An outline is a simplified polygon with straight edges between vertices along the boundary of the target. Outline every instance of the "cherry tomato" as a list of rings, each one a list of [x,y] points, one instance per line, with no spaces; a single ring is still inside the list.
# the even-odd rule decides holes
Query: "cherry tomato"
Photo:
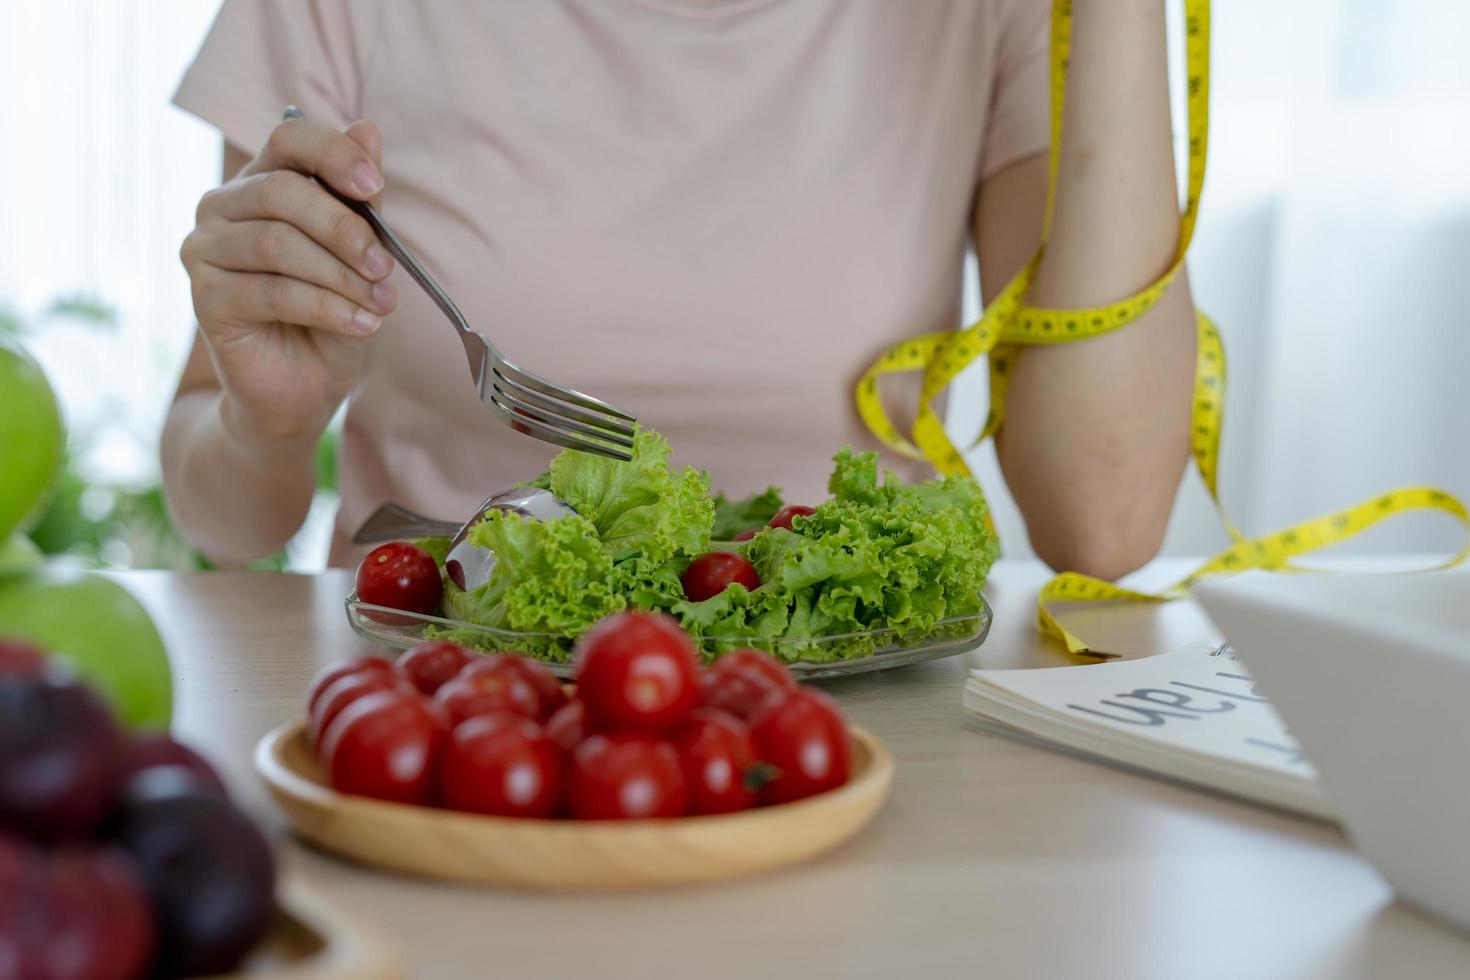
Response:
[[[526,656],[512,653],[501,654],[503,667],[524,677],[538,693],[541,703],[540,721],[546,721],[550,716],[567,703],[568,699],[561,682],[545,665]]]
[[[428,804],[432,798],[434,775],[449,729],[443,714],[415,693],[385,689],[356,701],[341,712],[323,734],[320,754],[332,786],[342,792],[409,804]]]
[[[585,702],[575,698],[559,708],[545,723],[546,734],[563,749],[570,752],[591,733],[587,720]]]
[[[398,669],[392,660],[379,656],[353,656],[331,662],[318,673],[310,685],[307,706],[308,716],[314,711],[317,702],[328,687],[338,679],[348,674],[362,672],[376,672],[395,673]]]
[[[702,672],[699,679],[702,704],[726,711],[740,719],[748,721],[769,698],[783,690],[764,675],[753,670],[739,669],[720,670],[718,659],[714,666]]]
[[[375,548],[364,558],[357,571],[356,584],[358,598],[366,603],[423,614],[433,613],[440,603],[442,582],[437,564],[426,552],[407,542],[392,542]]]
[[[780,509],[769,521],[767,526],[783,528],[793,531],[793,518],[800,516],[807,516],[815,513],[815,508],[803,505],[789,505]]]
[[[513,817],[546,818],[553,816],[561,798],[565,776],[565,759],[562,751],[533,720],[517,714],[502,712],[472,717],[454,728],[439,766],[439,800],[449,808],[479,813]]]
[[[423,694],[432,697],[442,685],[457,675],[476,655],[470,650],[456,643],[441,640],[421,643],[410,650],[399,662],[400,668]]]
[[[756,803],[758,786],[752,786],[746,779],[756,774],[757,756],[749,727],[735,716],[716,708],[700,707],[693,712],[689,723],[679,734],[676,743],[689,797],[688,812],[692,814],[716,814],[748,809]]]
[[[722,593],[731,583],[738,583],[751,591],[760,585],[760,580],[755,568],[748,560],[738,553],[727,551],[713,551],[702,555],[692,561],[681,576],[681,583],[688,598],[694,601],[702,601]]]
[[[796,681],[786,666],[770,653],[749,648],[733,650],[719,655],[710,669],[721,672],[745,671],[759,674],[772,682],[776,687],[789,689],[796,687]]]
[[[578,694],[586,703],[587,714],[594,727],[606,730],[665,731],[682,724],[699,701],[697,656],[687,635],[673,620],[658,614],[631,612],[608,616],[582,636],[578,644]]]
[[[569,796],[571,816],[582,819],[632,819],[678,817],[686,811],[687,790],[678,752],[670,742],[647,734],[626,732],[591,735],[573,752]]]
[[[47,670],[47,658],[42,650],[18,639],[0,638],[0,675],[38,676]]]
[[[509,657],[491,655],[477,658],[463,668],[459,675],[443,685],[434,698],[446,711],[451,723],[456,725],[473,716],[505,711],[518,714],[538,721],[542,716],[541,699],[535,688],[518,669],[508,663]]]
[[[769,700],[753,721],[751,728],[759,758],[779,771],[760,791],[763,803],[786,803],[839,787],[848,779],[851,750],[848,731],[835,701],[827,695],[812,688],[800,687]]]
[[[364,671],[359,673],[350,673],[339,678],[323,691],[308,719],[310,733],[314,743],[320,745],[323,735],[332,722],[346,707],[362,697],[385,690],[412,691],[412,687],[403,677],[395,672]]]
[[[733,540],[739,542],[750,540],[757,534],[760,528],[752,528],[741,532],[734,536]]]

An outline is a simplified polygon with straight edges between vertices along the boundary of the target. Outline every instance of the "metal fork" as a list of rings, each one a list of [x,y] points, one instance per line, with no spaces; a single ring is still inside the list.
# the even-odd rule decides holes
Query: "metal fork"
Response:
[[[463,344],[475,386],[483,404],[500,421],[515,430],[556,445],[625,461],[631,458],[634,417],[601,400],[554,383],[541,376],[525,370],[503,356],[485,336],[472,329],[458,307],[369,204],[344,197],[323,181],[318,181],[331,194],[367,221],[381,242],[452,323]],[[295,106],[287,106],[283,118],[305,118]]]
[[[446,520],[433,518],[417,513],[397,504],[389,503],[381,506],[368,517],[352,537],[353,545],[364,545],[415,537],[454,537],[462,528],[461,524]]]

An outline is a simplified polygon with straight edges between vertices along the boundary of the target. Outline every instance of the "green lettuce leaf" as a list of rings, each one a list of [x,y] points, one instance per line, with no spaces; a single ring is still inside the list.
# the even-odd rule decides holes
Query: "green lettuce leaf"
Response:
[[[878,505],[886,504],[888,499],[878,482],[877,455],[874,451],[854,454],[850,446],[844,446],[834,457],[834,470],[828,481],[828,490],[834,499],[851,502]],[[898,482],[892,474],[887,474],[889,485]]]
[[[717,650],[747,645],[764,646],[786,659],[835,660],[867,655],[882,644],[945,633],[945,621],[977,612],[979,588],[999,552],[983,496],[974,480],[954,477],[906,486],[891,476],[879,484],[875,453],[838,453],[831,486],[834,496],[789,530],[774,528],[760,532],[744,549],[761,577],[761,586],[748,593],[736,586],[706,601],[677,603],[671,611],[706,648]],[[894,631],[879,638],[843,635],[884,629]]]
[[[450,618],[502,630],[554,634],[559,639],[528,640],[538,654],[564,660],[572,639],[602,617],[625,608],[666,609],[684,598],[679,576],[690,560],[707,549],[714,508],[705,474],[690,468],[675,470],[668,467],[669,445],[658,433],[642,429],[635,435],[631,461],[625,462],[567,450],[554,458],[547,473],[530,484],[548,489],[575,509],[576,515],[544,522],[494,510],[472,528],[467,539],[497,555],[496,566],[485,586],[466,592],[448,582],[442,604]],[[470,633],[452,638],[484,646],[487,638]]]
[[[712,539],[720,541],[729,541],[742,532],[765,526],[783,505],[780,489],[773,486],[762,492],[733,502],[722,493],[717,493],[714,498],[714,523],[711,533]]]
[[[709,494],[708,476],[691,468],[672,470],[667,464],[670,448],[666,440],[652,430],[640,429],[634,436],[631,461],[620,461],[573,451],[563,451],[551,461],[549,489],[591,523],[615,561],[641,554],[656,564],[678,555],[696,556],[708,547],[715,505]]]
[[[496,629],[528,633],[554,634],[552,638],[529,641],[533,652],[564,660],[570,645],[557,638],[571,639],[604,616],[627,607],[626,597],[614,587],[613,563],[590,521],[577,515],[543,522],[506,511],[491,511],[469,531],[468,541],[491,550],[498,559],[489,580],[483,586],[466,592],[447,580],[442,604],[448,617]],[[475,645],[486,646],[485,638],[470,638]]]
[[[487,584],[468,593],[447,582],[443,606],[449,617],[498,629],[546,635],[520,638],[516,646],[546,659],[567,660],[573,639],[605,615],[626,608],[662,610],[679,619],[708,657],[741,645],[768,649],[783,658],[825,661],[861,657],[898,642],[965,633],[969,625],[946,622],[978,611],[979,591],[999,551],[984,498],[975,481],[955,476],[907,486],[890,473],[879,479],[876,454],[843,449],[834,458],[830,499],[788,529],[766,528],[741,547],[762,580],[754,591],[735,584],[710,599],[695,603],[685,597],[679,577],[692,559],[708,549],[712,531],[730,535],[767,521],[781,503],[775,488],[739,502],[709,495],[707,476],[692,469],[670,470],[668,444],[655,433],[643,429],[635,436],[632,462],[619,462],[572,452],[559,454],[539,482],[575,508],[578,515],[544,522],[494,511],[471,530],[470,540],[495,552],[499,560]],[[458,628],[436,633],[485,647],[487,638]]]
[[[446,559],[451,539],[450,537],[435,536],[413,539],[411,543],[427,553],[442,567]]]

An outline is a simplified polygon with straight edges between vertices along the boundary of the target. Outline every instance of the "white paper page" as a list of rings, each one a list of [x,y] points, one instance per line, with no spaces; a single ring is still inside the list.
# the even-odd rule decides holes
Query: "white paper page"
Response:
[[[1198,650],[1186,650],[1142,659],[1060,668],[972,671],[973,682],[1003,688],[1050,710],[1070,724],[1086,724],[1171,747],[1212,755],[1303,779],[1315,779],[1316,772],[1239,661]],[[1030,730],[1046,738],[1046,729],[1040,723]]]

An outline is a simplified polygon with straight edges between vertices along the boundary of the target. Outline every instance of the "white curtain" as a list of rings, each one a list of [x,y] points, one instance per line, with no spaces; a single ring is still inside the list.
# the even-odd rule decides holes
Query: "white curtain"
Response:
[[[56,0],[46,3],[0,3],[0,123],[7,145],[0,159],[0,301],[34,317],[52,298],[81,291],[117,307],[120,328],[112,332],[48,323],[28,340],[61,390],[74,430],[96,431],[98,440],[89,461],[105,475],[122,479],[143,478],[155,467],[156,435],[193,325],[188,283],[177,257],[200,194],[219,181],[220,142],[209,130],[168,105],[168,96],[212,17],[216,4],[171,0]],[[107,423],[120,417],[131,423],[125,428]]]
[[[1202,219],[1189,267],[1196,297],[1221,325],[1230,355],[1231,376],[1221,480],[1226,507],[1245,531],[1265,531],[1351,502],[1397,483],[1434,482],[1470,498],[1470,205],[1470,4],[1460,0],[1223,0],[1214,5],[1212,140]],[[95,432],[88,465],[108,478],[141,479],[156,469],[156,434],[193,326],[188,287],[176,255],[199,196],[218,179],[219,143],[213,131],[167,105],[167,98],[218,5],[196,0],[17,0],[0,4],[0,106],[0,301],[29,314],[58,294],[87,291],[117,306],[122,329],[108,334],[54,323],[30,340],[68,402],[74,428]],[[1200,554],[1226,540],[1193,476],[1187,479],[1166,544],[1170,554]],[[1349,546],[1369,550],[1436,550],[1455,539],[1444,519],[1408,517]],[[993,499],[1008,554],[1028,554],[1023,533],[986,448],[976,467]],[[977,413],[983,372],[973,372],[954,402],[956,412]],[[324,537],[296,554],[306,568],[321,562]]]
[[[220,181],[221,145],[218,133],[168,104],[173,90],[213,18],[219,0],[2,0],[0,9],[0,131],[7,135],[0,157],[0,304],[20,313],[33,328],[26,340],[62,394],[71,439],[86,473],[102,481],[126,484],[157,479],[157,437],[194,329],[189,284],[177,256],[200,196]],[[291,562],[301,568],[320,568],[325,562],[334,498],[320,494],[303,532],[289,549]],[[55,298],[80,293],[115,307],[118,324],[109,330],[40,315]],[[126,564],[128,554],[102,556]]]

